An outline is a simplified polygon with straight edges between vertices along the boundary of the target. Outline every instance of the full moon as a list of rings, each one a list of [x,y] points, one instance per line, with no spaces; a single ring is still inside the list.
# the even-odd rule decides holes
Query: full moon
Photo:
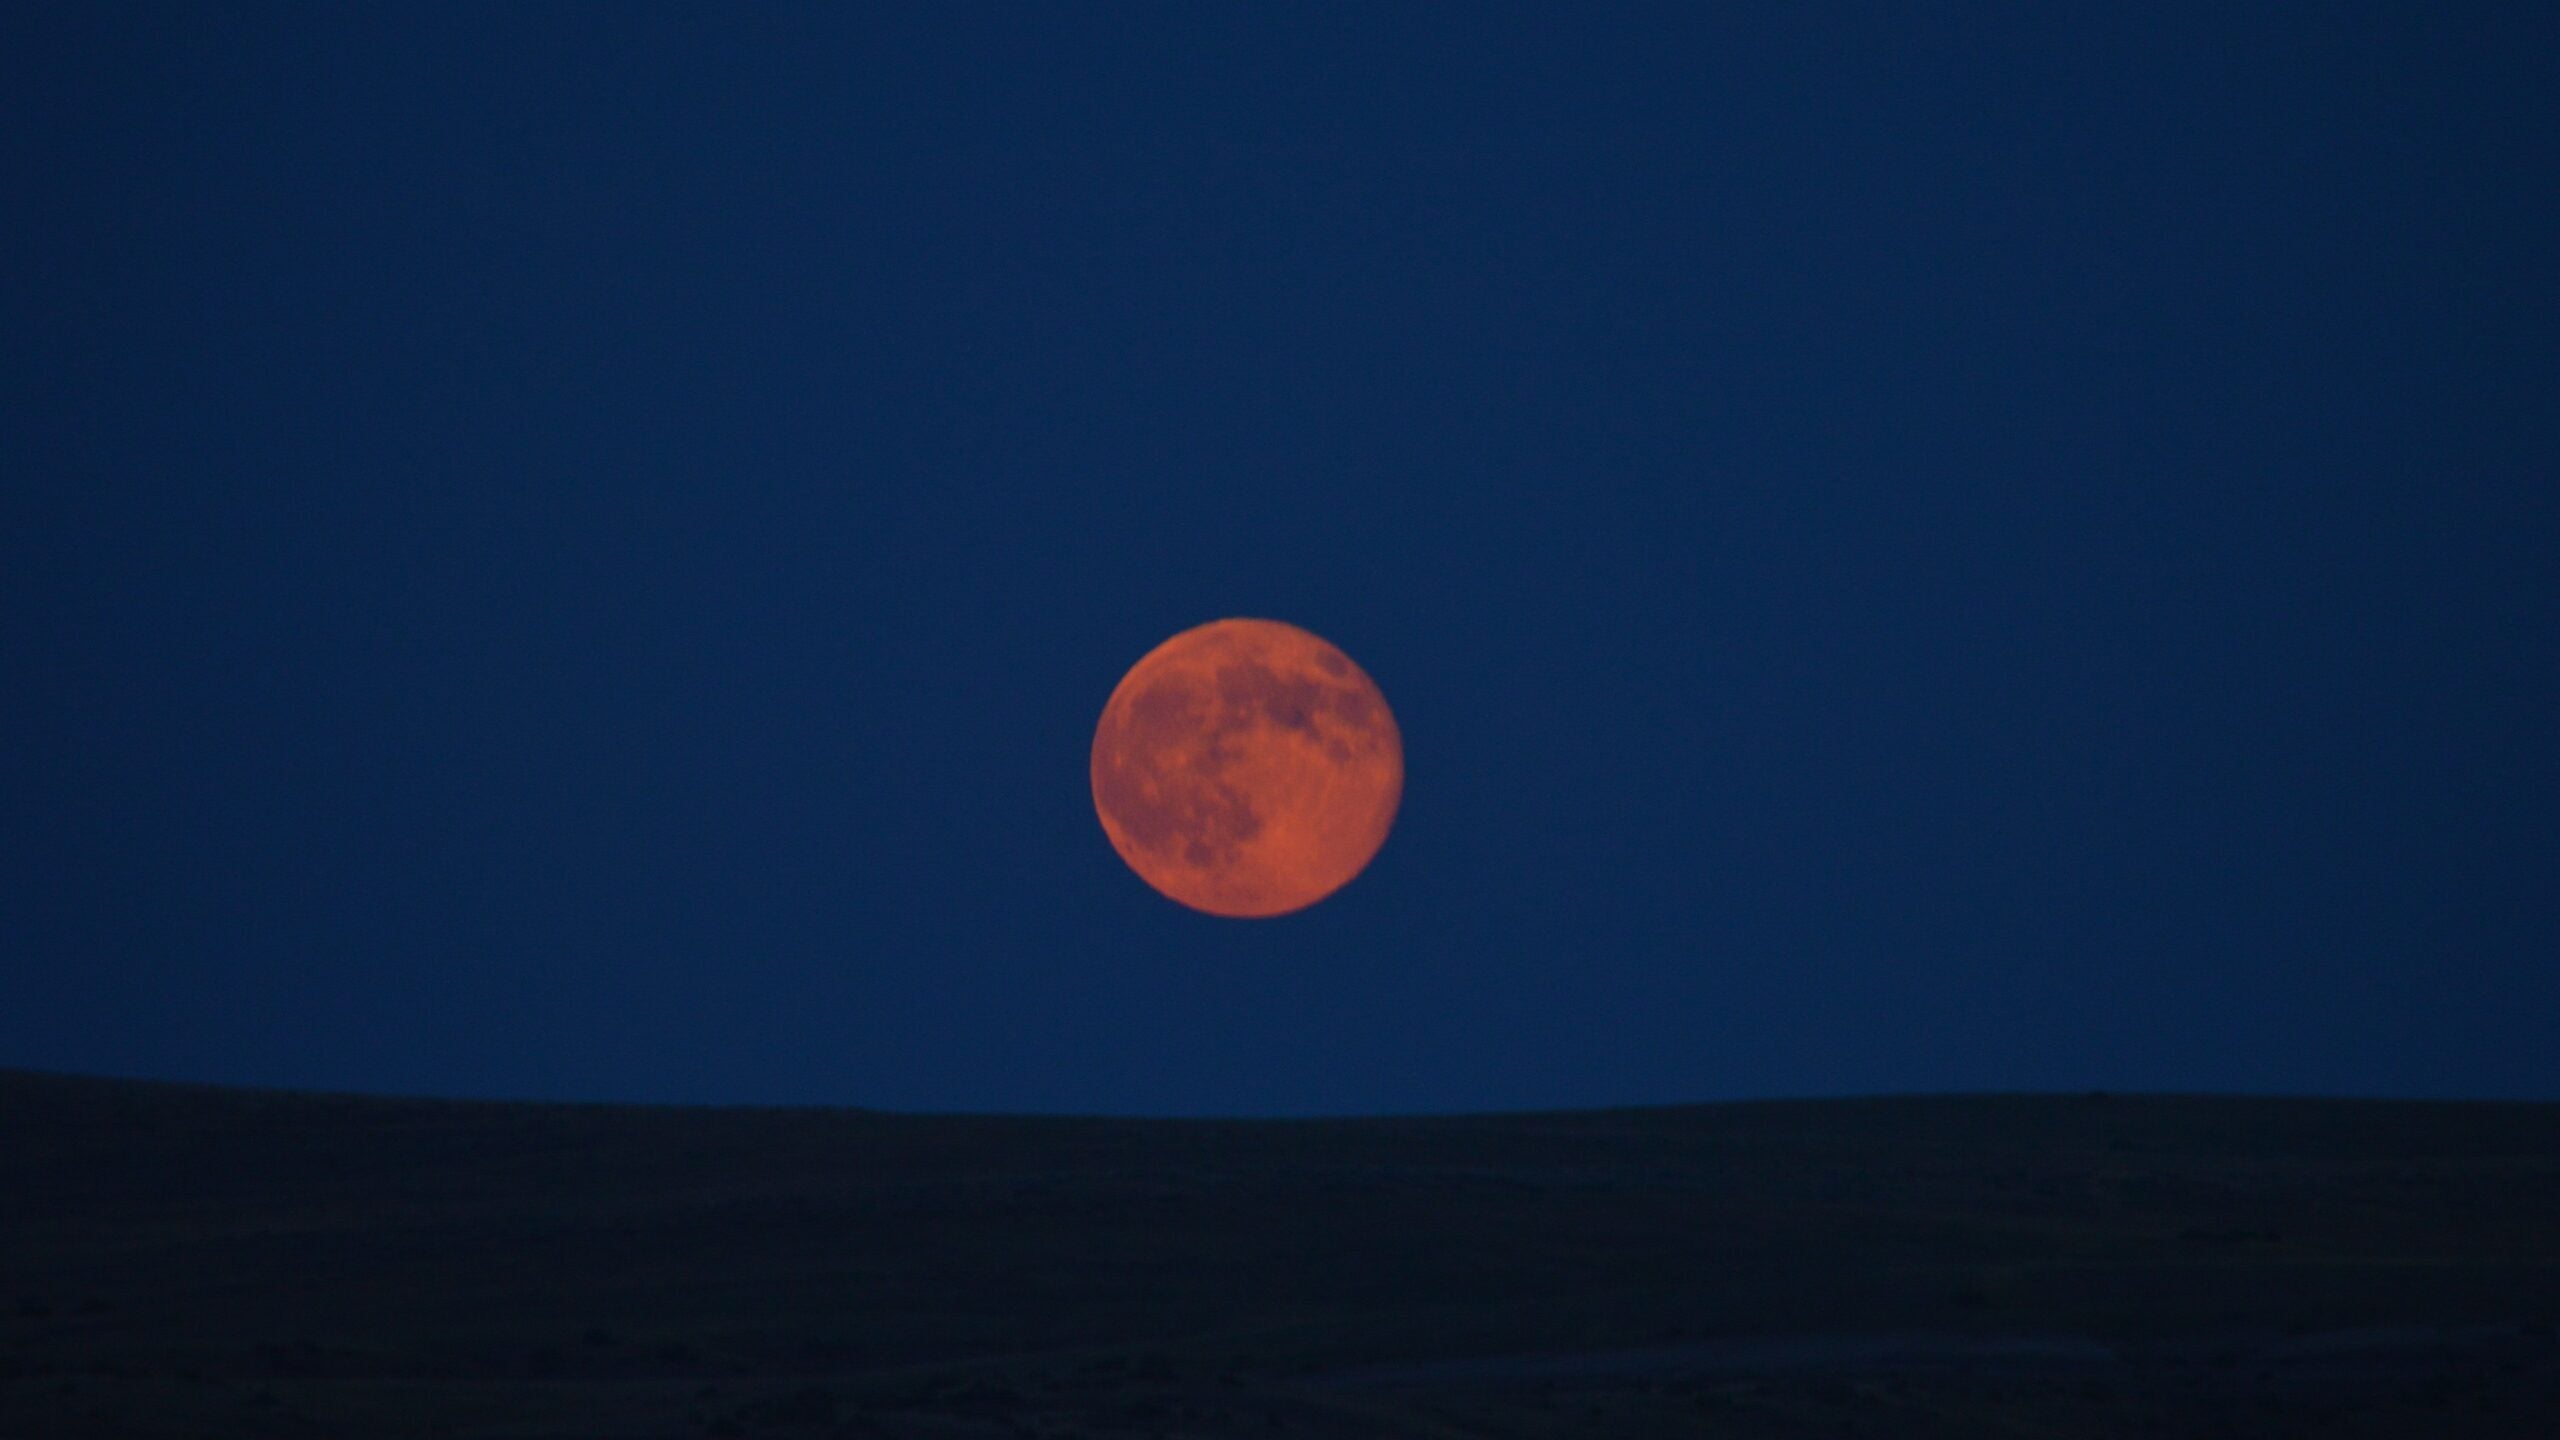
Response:
[[[1223,619],[1174,635],[1139,660],[1112,691],[1093,739],[1091,780],[1096,810],[1112,845],[1131,869],[1162,894],[1193,909],[1228,917],[1268,917],[1302,909],[1330,895],[1358,874],[1378,851],[1398,811],[1404,772],[1399,730],[1377,685],[1339,649],[1303,629],[1267,619]]]

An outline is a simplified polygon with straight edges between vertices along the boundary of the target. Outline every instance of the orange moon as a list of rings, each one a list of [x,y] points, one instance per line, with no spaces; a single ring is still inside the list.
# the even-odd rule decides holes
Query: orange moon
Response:
[[[1223,619],[1177,634],[1140,659],[1112,691],[1093,739],[1091,779],[1096,810],[1112,845],[1131,869],[1162,894],[1193,909],[1228,917],[1267,917],[1302,909],[1333,893],[1364,869],[1384,841],[1400,803],[1404,764],[1399,730],[1378,686],[1339,649],[1303,629],[1267,619]]]

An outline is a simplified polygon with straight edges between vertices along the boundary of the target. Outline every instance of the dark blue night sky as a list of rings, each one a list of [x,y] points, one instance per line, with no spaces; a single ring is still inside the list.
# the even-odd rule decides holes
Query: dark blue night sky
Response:
[[[2543,5],[133,6],[10,6],[0,60],[0,1066],[400,1093],[1158,1113],[1404,1112],[1943,1090],[2100,1089],[2560,1097],[2560,21]],[[1288,619],[1338,643],[1385,688],[1409,751],[1403,814],[1370,871],[1315,910],[1259,924],[1197,916],[1147,890],[1105,843],[1086,784],[1092,725],[1123,670],[1170,633],[1229,614]]]

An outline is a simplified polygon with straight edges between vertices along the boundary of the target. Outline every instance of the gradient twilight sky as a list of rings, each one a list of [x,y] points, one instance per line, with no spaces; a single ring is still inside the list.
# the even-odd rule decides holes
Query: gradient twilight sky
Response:
[[[0,1066],[407,1093],[1158,1113],[1434,1111],[1872,1092],[2088,1088],[2560,1097],[2560,12],[2536,5],[131,5],[11,5],[0,53]],[[1283,618],[1331,639],[1379,680],[1403,727],[1410,772],[1399,824],[1369,872],[1314,911],[1246,924],[1181,911],[1123,869],[1092,814],[1085,751],[1122,671],[1172,632],[1228,614]]]

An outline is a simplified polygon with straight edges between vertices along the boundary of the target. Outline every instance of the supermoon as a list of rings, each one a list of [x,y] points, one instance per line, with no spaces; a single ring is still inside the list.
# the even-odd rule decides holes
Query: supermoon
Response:
[[[1163,895],[1197,910],[1228,917],[1267,917],[1302,909],[1333,893],[1365,868],[1386,837],[1400,803],[1404,766],[1399,730],[1377,685],[1339,649],[1303,629],[1267,619],[1223,619],[1177,634],[1140,659],[1114,689],[1104,709],[1092,747],[1091,779],[1096,811],[1112,845],[1131,869]]]

